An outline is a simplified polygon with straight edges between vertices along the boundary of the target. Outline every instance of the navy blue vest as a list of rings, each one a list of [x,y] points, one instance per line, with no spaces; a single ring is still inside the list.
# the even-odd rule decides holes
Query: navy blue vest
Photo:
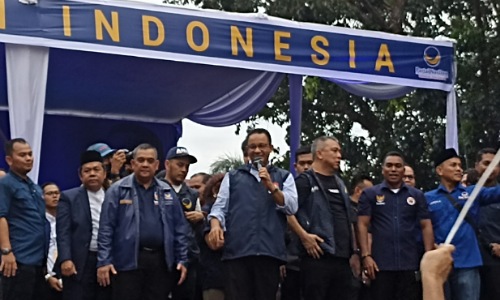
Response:
[[[250,173],[250,166],[246,165],[234,170],[229,173],[230,196],[228,206],[228,212],[226,216],[226,229],[223,259],[234,259],[249,256],[267,256],[286,261],[285,235],[287,226],[285,214],[277,210],[276,204],[267,188]],[[290,175],[288,171],[269,165],[268,170],[274,183],[282,190],[285,179]]]
[[[334,255],[336,252],[336,247],[334,235],[335,233],[333,215],[325,192],[313,170],[312,169],[307,171],[298,176],[305,176],[308,178],[311,188],[311,192],[307,200],[299,199],[299,208],[296,215],[298,221],[306,232],[317,235],[325,241],[321,244],[321,248],[327,253]],[[345,185],[341,179],[335,174],[335,179],[341,195],[346,207],[347,216],[348,220],[352,220],[350,202]],[[300,255],[307,255],[306,251],[299,241]],[[352,234],[350,234],[350,245],[352,245]]]

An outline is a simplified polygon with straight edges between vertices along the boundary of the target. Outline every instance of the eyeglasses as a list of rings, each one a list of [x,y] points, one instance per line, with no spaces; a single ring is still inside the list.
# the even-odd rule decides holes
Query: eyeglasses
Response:
[[[403,179],[413,179],[416,178],[412,175],[405,175],[404,174]]]
[[[60,195],[60,192],[58,191],[51,191],[49,192],[45,192],[44,194],[49,196]]]
[[[248,145],[247,148],[251,150],[256,150],[257,148],[262,149],[268,148],[269,144],[250,144],[252,145]]]

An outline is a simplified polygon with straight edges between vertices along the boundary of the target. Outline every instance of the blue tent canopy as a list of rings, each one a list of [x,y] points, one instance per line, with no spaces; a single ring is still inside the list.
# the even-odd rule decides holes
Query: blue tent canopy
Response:
[[[242,121],[261,110],[276,90],[286,73],[290,78],[291,154],[299,144],[300,130],[302,75],[319,76],[338,83],[351,92],[363,96],[381,99],[403,95],[416,87],[448,91],[448,146],[456,146],[456,102],[453,87],[455,77],[453,41],[426,39],[289,21],[260,14],[239,14],[119,1],[100,2],[89,0],[45,0],[35,5],[25,5],[14,1],[0,2],[0,58],[0,96],[0,127],[6,138],[22,136],[29,140],[41,164],[34,167],[35,180],[40,169],[40,181],[58,180],[64,188],[75,184],[79,152],[93,142],[106,141],[115,147],[132,147],[140,142],[151,141],[164,151],[176,143],[182,132],[180,122],[184,117],[208,126],[226,126]]]

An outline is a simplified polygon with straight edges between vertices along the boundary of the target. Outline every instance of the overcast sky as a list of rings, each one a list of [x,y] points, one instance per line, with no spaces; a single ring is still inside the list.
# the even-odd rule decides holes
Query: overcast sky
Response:
[[[235,156],[241,155],[241,144],[244,139],[247,128],[247,126],[243,125],[239,135],[235,135],[236,125],[225,127],[209,127],[198,124],[184,118],[183,123],[183,137],[178,141],[178,146],[183,146],[187,148],[189,152],[197,158],[198,162],[190,166],[188,177],[198,172],[209,172],[209,166],[219,157],[226,155]],[[258,127],[268,129],[271,134],[274,146],[280,148],[280,155],[284,154],[288,149],[285,139],[286,133],[285,129],[276,125],[261,120]]]

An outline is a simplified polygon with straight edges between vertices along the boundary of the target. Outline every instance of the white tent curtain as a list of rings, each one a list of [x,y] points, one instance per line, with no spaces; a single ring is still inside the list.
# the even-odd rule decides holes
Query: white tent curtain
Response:
[[[7,88],[11,138],[25,138],[32,147],[34,158],[34,164],[30,176],[33,181],[37,183],[39,171],[42,136],[46,89],[48,69],[49,49],[50,48],[10,44],[5,45],[6,56]]]

